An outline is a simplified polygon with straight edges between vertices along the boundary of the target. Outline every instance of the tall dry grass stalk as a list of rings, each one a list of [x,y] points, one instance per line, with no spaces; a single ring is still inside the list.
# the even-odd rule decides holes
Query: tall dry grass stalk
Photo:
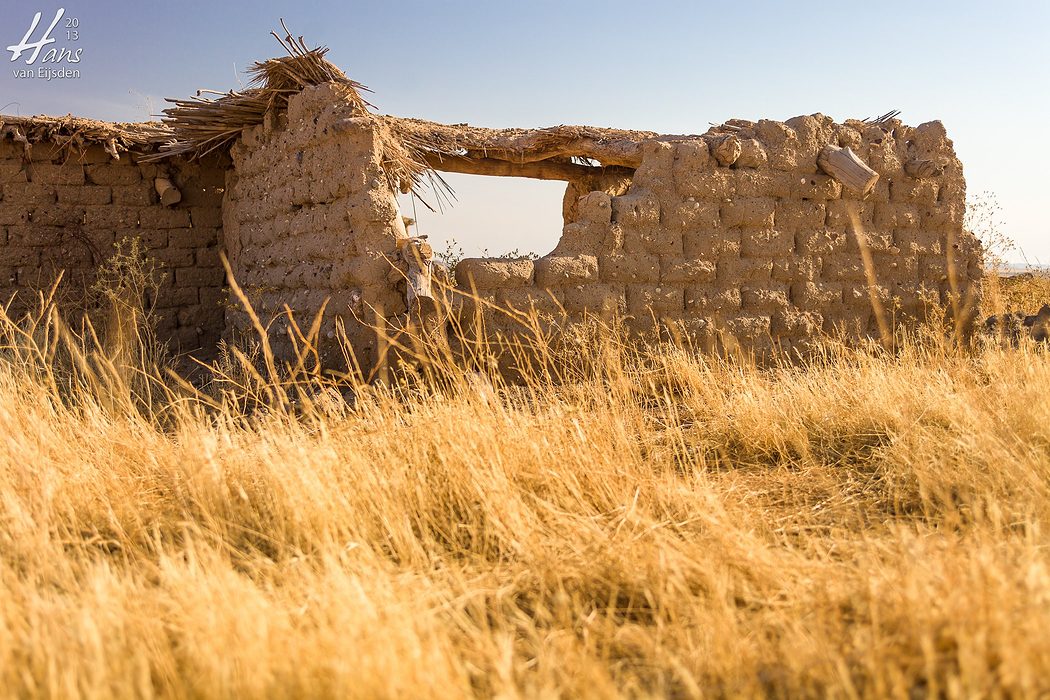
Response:
[[[460,354],[390,336],[391,352],[408,359],[381,385],[352,372],[336,383],[316,367],[316,324],[294,330],[303,359],[289,368],[232,349],[205,389],[139,366],[140,388],[114,390],[121,376],[100,344],[65,327],[45,296],[37,314],[0,321],[0,695],[54,697],[433,697],[640,696],[1037,697],[1050,691],[1050,356],[1032,345],[965,350],[933,333],[899,340],[896,353],[828,344],[806,363],[759,368],[745,361],[705,357],[670,342],[638,350],[610,328],[567,339],[536,322],[530,340],[502,349],[527,362],[516,387],[500,381],[491,346],[467,342]]]

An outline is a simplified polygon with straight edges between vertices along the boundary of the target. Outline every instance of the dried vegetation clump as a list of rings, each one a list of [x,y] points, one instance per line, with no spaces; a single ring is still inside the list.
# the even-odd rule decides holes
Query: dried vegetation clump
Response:
[[[662,696],[1037,697],[1050,691],[1050,355],[1039,344],[979,341],[979,347],[957,347],[940,332],[900,339],[893,354],[874,346],[850,350],[830,342],[806,363],[759,368],[745,359],[705,357],[670,341],[639,350],[607,327],[557,341],[538,332],[524,355],[536,359],[513,388],[501,382],[488,348],[475,346],[468,369],[448,361],[443,349],[414,348],[420,361],[381,384],[324,375],[311,359],[312,330],[301,334],[302,361],[290,369],[234,349],[192,385],[156,368],[147,352],[122,352],[66,327],[45,296],[33,316],[0,322],[0,689],[9,696]]]

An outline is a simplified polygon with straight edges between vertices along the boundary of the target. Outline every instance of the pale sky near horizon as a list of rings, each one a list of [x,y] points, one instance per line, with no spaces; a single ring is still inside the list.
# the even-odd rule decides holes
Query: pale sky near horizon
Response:
[[[370,98],[380,112],[496,127],[589,124],[675,133],[699,133],[729,118],[776,119],[821,112],[839,120],[872,116],[899,108],[906,124],[942,119],[964,165],[970,194],[993,192],[1001,208],[1002,229],[1021,248],[1008,258],[1050,264],[1050,230],[1045,205],[1050,142],[1037,134],[1050,120],[1050,27],[1050,3],[958,1],[904,4],[669,2],[353,2],[342,4],[192,1],[175,3],[0,0],[0,47],[20,42],[37,10],[43,13],[37,39],[60,6],[66,10],[53,47],[83,48],[77,79],[14,78],[10,52],[3,51],[5,69],[0,75],[0,112],[12,114],[72,114],[108,120],[142,121],[162,110],[164,96],[189,96],[199,88],[226,90],[245,82],[244,67],[282,52],[270,33],[281,17],[311,45],[329,45],[329,59],[375,91]],[[560,235],[562,183],[449,175],[459,200],[454,208],[439,215],[420,215],[420,232],[430,234],[438,249],[453,236],[468,255],[515,249],[547,253]],[[77,43],[66,36],[68,18],[77,18]]]

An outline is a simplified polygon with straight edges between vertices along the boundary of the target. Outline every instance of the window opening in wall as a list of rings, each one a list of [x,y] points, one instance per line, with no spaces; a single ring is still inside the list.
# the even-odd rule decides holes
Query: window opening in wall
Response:
[[[563,228],[563,200],[567,185],[564,181],[442,172],[441,176],[449,185],[454,195],[440,201],[433,194],[425,199],[433,211],[411,193],[398,197],[402,215],[416,219],[408,229],[409,235],[426,235],[437,256],[447,263],[454,263],[463,258],[486,257],[537,257],[549,253],[557,244]]]

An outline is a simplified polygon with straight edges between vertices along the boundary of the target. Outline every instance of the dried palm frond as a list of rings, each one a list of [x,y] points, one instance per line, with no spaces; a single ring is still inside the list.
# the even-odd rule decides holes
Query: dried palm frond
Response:
[[[240,135],[243,129],[263,123],[266,112],[286,110],[289,97],[310,86],[328,83],[335,83],[349,102],[363,112],[371,105],[359,94],[369,88],[349,78],[337,67],[326,59],[327,47],[308,48],[301,37],[294,38],[281,21],[286,33],[283,38],[275,32],[270,32],[289,55],[254,63],[248,72],[251,76],[249,87],[242,91],[230,91],[215,99],[203,96],[213,91],[198,90],[197,96],[186,99],[168,99],[174,106],[164,110],[164,122],[175,136],[160,152],[143,160],[154,160],[173,155],[200,157],[218,149],[229,147]]]

